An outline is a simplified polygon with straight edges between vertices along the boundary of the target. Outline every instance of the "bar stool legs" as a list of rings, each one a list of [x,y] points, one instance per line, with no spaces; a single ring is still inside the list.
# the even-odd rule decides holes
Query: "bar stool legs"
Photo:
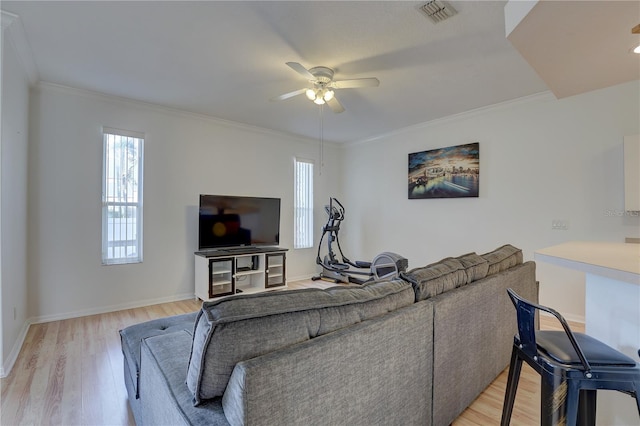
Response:
[[[501,421],[501,426],[509,426],[511,418],[518,384],[522,366],[522,359],[519,357],[515,347],[512,351],[505,398],[503,405],[503,411]]]

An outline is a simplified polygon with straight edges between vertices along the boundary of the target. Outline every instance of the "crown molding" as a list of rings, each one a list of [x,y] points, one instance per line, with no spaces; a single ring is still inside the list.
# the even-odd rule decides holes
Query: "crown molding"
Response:
[[[73,87],[41,80],[35,85],[34,90],[45,90],[71,94],[75,96],[80,96],[97,100],[131,106],[169,115],[205,121],[228,128],[238,129],[256,134],[267,135],[276,139],[285,139],[293,142],[318,144],[318,140],[295,134],[224,119],[211,115],[184,110],[167,106],[104,93],[87,89]],[[337,145],[334,142],[327,141],[323,142],[328,145]]]
[[[439,118],[405,127],[365,139],[348,142],[343,145],[348,146],[352,146],[364,144],[391,137],[447,123],[469,118],[494,111],[513,107],[520,104],[542,101],[550,101],[557,100],[551,91],[544,91],[538,93],[490,105],[477,108],[467,111]]]
[[[21,20],[18,15],[2,10],[0,10],[2,32],[8,36],[7,38],[12,44],[16,51],[23,68],[32,87],[39,81],[39,74],[29,42]]]

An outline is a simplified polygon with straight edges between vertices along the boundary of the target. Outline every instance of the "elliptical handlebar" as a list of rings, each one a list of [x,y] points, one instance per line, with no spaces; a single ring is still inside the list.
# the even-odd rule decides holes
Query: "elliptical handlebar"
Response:
[[[344,218],[344,208],[342,204],[335,198],[330,198],[330,201],[329,205],[325,205],[325,210],[328,215],[330,220],[338,221],[342,221]],[[338,206],[337,208],[332,204],[335,202]]]
[[[338,204],[340,212],[341,212],[341,216],[344,216],[344,212],[345,210],[343,205],[337,199],[332,197],[330,200],[330,204],[331,203],[334,201]]]

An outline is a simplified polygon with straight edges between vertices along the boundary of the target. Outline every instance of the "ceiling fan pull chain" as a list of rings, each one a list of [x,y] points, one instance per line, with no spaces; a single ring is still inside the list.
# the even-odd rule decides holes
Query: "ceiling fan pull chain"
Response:
[[[324,147],[323,124],[323,113],[324,105],[320,105],[319,112],[320,117],[319,121],[320,127],[319,131],[320,147],[319,159],[320,161],[319,175],[322,175],[322,170],[324,166]]]

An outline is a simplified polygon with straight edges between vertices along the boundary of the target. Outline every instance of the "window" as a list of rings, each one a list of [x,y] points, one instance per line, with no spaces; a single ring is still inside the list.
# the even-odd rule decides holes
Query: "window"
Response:
[[[313,162],[297,158],[294,160],[295,166],[294,175],[295,173],[294,214],[294,221],[295,225],[294,234],[294,248],[308,248],[313,246]]]
[[[142,263],[142,232],[143,154],[144,134],[104,128],[103,133],[102,211],[102,263],[106,265],[112,264],[135,263]]]

